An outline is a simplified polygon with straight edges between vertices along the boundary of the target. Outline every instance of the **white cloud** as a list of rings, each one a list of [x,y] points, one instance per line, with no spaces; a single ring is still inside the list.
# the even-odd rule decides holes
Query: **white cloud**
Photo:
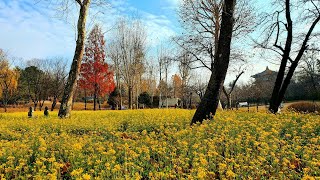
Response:
[[[8,51],[12,56],[21,57],[26,60],[33,58],[44,58],[54,56],[61,56],[69,58],[71,60],[74,50],[75,44],[75,31],[72,26],[58,19],[53,18],[56,12],[45,7],[44,3],[40,4],[30,4],[30,0],[20,0],[18,1],[0,1],[0,48]],[[147,42],[150,49],[167,40],[172,36],[176,34],[175,26],[170,18],[164,15],[157,15],[140,10],[129,4],[127,0],[110,0],[111,7],[101,17],[94,22],[100,22],[106,31],[113,27],[120,16],[130,16],[133,14],[138,14],[145,26],[148,34]],[[94,24],[91,22],[92,16],[88,17],[88,25],[89,23],[91,28]],[[90,9],[89,15],[95,14],[95,10]],[[76,14],[70,17],[76,18]],[[175,4],[176,2],[167,1]]]
[[[150,47],[155,47],[161,43],[162,42],[168,40],[173,36],[177,34],[176,33],[173,29],[173,25],[171,21],[165,16],[161,15],[162,16],[157,16],[153,14],[148,13],[144,13],[143,19],[142,20],[146,27],[148,35],[148,45],[152,46]]]
[[[68,26],[57,20],[49,17],[48,14],[42,14],[41,10],[34,7],[26,1],[7,1],[7,3],[2,3],[0,6],[2,8],[0,12],[0,33],[0,48],[7,50],[12,56],[21,57],[24,59],[37,58],[44,58],[50,56],[66,56],[70,55],[70,51],[73,51],[74,45],[73,31]]]
[[[145,26],[147,33],[147,43],[149,47],[153,48],[160,44],[161,41],[165,41],[169,39],[174,35],[176,34],[175,27],[175,26],[171,20],[167,16],[163,15],[156,15],[136,8],[132,5],[126,0],[121,0],[119,1],[113,0],[110,1],[112,7],[113,7],[112,11],[113,11],[111,16],[107,16],[107,20],[110,27],[111,26],[116,23],[116,20],[120,17],[126,16],[133,17],[131,16],[140,18],[142,22]]]

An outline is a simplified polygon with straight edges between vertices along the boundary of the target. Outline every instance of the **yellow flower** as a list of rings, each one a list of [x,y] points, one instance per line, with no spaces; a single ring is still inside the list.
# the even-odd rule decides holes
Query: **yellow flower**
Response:
[[[137,172],[135,174],[135,178],[136,180],[140,180],[141,178],[140,174]]]
[[[206,172],[204,168],[199,168],[198,170],[197,177],[200,179],[205,179],[206,177]]]
[[[306,175],[304,176],[303,176],[302,180],[315,180],[315,178],[311,176]]]
[[[88,174],[86,173],[82,175],[82,178],[85,180],[90,180],[91,178],[92,177]]]
[[[140,133],[145,136],[147,133],[147,132],[148,131],[144,130]]]
[[[222,171],[226,169],[227,165],[223,163],[219,163],[219,170]]]
[[[76,143],[71,147],[75,150],[81,150],[82,148],[82,144],[80,143]]]
[[[78,168],[80,169],[76,169],[71,172],[71,176],[78,176],[82,174],[83,170],[82,168]]]
[[[200,157],[200,161],[201,165],[206,166],[208,165],[208,163],[206,159],[202,157]]]
[[[231,178],[235,178],[236,176],[236,174],[232,171],[231,170],[227,170],[226,175],[227,177]]]
[[[121,166],[118,164],[116,164],[112,170],[112,171],[116,172],[121,170]]]

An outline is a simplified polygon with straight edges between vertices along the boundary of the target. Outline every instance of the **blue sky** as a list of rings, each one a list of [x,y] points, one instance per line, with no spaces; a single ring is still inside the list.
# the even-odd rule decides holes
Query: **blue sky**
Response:
[[[32,0],[0,0],[0,48],[4,49],[12,56],[19,57],[27,60],[33,58],[44,58],[57,56],[72,57],[75,44],[75,35],[73,25],[75,21],[73,17],[69,18],[67,23],[55,17],[57,12],[50,7],[48,8],[45,2],[35,3],[38,1]],[[99,15],[99,22],[108,30],[112,27],[119,16],[134,14],[140,17],[146,26],[150,45],[155,45],[159,39],[164,40],[177,33],[179,25],[177,19],[175,10],[179,1],[165,0],[110,0],[112,8],[105,9],[105,15]]]
[[[39,0],[0,0],[0,48],[4,49],[11,56],[21,58],[25,61],[34,58],[64,57],[71,60],[74,52],[75,44],[75,31],[73,25],[76,21],[76,9],[71,13],[67,22],[57,18],[57,12],[54,7],[46,5],[46,0],[42,0],[38,4]],[[167,40],[171,37],[180,33],[178,18],[176,11],[180,0],[109,0],[112,7],[104,10],[104,15],[99,16],[98,22],[103,25],[103,28],[107,30],[113,27],[118,17],[125,16],[130,16],[134,15],[139,17],[145,25],[148,35],[148,45],[151,50],[161,43]],[[263,71],[268,63],[262,61],[251,67],[245,75],[244,81],[247,81],[252,74]],[[259,6],[264,6],[264,1],[259,1]],[[106,42],[111,34],[106,33]],[[89,27],[91,23],[90,17],[88,21]],[[233,79],[232,75],[229,79]],[[273,69],[276,70],[275,66]]]

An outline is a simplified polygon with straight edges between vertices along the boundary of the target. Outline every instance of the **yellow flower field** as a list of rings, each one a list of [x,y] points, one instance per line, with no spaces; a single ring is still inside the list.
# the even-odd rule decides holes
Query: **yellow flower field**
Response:
[[[194,111],[173,109],[171,110],[150,110],[100,111],[96,112],[88,111],[73,112],[71,118],[62,120],[58,118],[53,114],[48,118],[43,117],[41,112],[36,112],[34,118],[27,118],[27,113],[0,114],[0,179],[124,179],[271,179],[320,179],[320,116],[305,114],[284,113],[276,116],[271,114],[261,113],[231,112],[218,112],[214,121],[207,121],[200,125],[189,126]]]

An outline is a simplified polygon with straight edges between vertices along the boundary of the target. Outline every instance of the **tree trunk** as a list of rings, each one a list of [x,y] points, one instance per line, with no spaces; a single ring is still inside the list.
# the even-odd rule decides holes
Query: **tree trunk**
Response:
[[[98,98],[98,102],[99,110],[101,110],[101,103],[99,99]]]
[[[287,0],[286,1],[286,11],[287,31],[287,35],[286,42],[283,55],[282,56],[281,62],[274,87],[270,101],[269,111],[273,113],[277,113],[280,104],[279,101],[279,93],[282,88],[282,86],[283,80],[285,76],[285,72],[288,60],[290,55],[292,42],[293,36],[292,28],[292,24],[290,8],[290,2]]]
[[[235,6],[235,0],[225,0],[224,2],[222,16],[221,26],[218,47],[217,54],[214,60],[214,68],[212,69],[212,73],[204,96],[201,101],[199,106],[196,111],[192,120],[191,123],[192,124],[199,122],[201,123],[204,119],[212,118],[215,114],[218,106],[221,89],[224,83],[225,77],[228,69],[230,57],[230,49],[232,37],[232,33],[234,21],[233,15]]]
[[[8,96],[8,91],[6,90],[5,89],[3,101],[4,105],[4,109],[6,113],[7,112],[7,108]]]
[[[39,110],[42,111],[42,107],[44,106],[45,99],[44,101],[43,99],[41,104],[41,100],[39,106]]]
[[[62,118],[65,118],[70,116],[72,101],[73,103],[73,98],[74,92],[76,88],[78,76],[80,71],[81,63],[83,57],[84,51],[85,33],[86,19],[89,7],[90,1],[91,0],[84,0],[82,4],[80,6],[79,17],[77,25],[77,29],[78,35],[76,45],[75,52],[68,78],[64,91],[59,111],[58,116]]]
[[[132,86],[129,86],[128,91],[128,101],[129,109],[132,109],[132,99],[133,101],[132,97],[133,91],[132,93],[133,89]]]
[[[291,63],[291,65],[287,74],[286,76],[285,74],[287,63],[290,58],[291,46],[292,46],[293,38],[293,27],[291,18],[290,1],[291,0],[286,0],[285,2],[286,20],[286,25],[287,35],[285,47],[283,51],[283,53],[280,67],[278,72],[277,77],[273,91],[270,101],[269,111],[272,113],[277,113],[279,109],[279,107],[284,97],[286,91],[288,87],[293,76],[295,70],[298,65],[299,62],[308,46],[307,44],[310,38],[312,32],[315,27],[320,20],[320,16],[318,15],[317,17],[312,23],[304,39],[300,49],[296,57]]]
[[[122,97],[122,90],[121,83],[119,87],[120,87],[119,91],[120,89],[120,108],[119,106],[118,110],[122,110],[123,103],[122,100],[123,102]]]
[[[85,89],[85,96],[84,100],[85,110],[87,110],[87,94]]]
[[[53,111],[57,103],[57,96],[54,96],[53,102],[51,107],[51,111]]]
[[[97,107],[96,109],[97,103],[98,99],[97,101],[98,86],[96,83],[94,86],[94,111],[96,111]]]
[[[38,100],[34,100],[34,110],[35,112],[38,105]]]
[[[189,105],[189,109],[192,109],[192,93],[190,93]]]
[[[285,79],[282,84],[281,88],[278,90],[277,99],[275,99],[273,104],[272,105],[270,104],[269,110],[273,113],[277,113],[279,109],[281,103],[285,95],[285,93],[288,87],[293,76],[295,70],[298,64],[299,63],[292,63],[292,64]]]
[[[225,87],[223,85],[222,89],[225,96],[227,100],[227,109],[231,109],[232,102],[231,97],[231,93],[228,93]]]
[[[7,104],[8,103],[4,102],[4,109],[5,111],[3,112],[7,112]]]
[[[138,97],[139,99],[138,85],[136,87],[136,109],[139,109],[139,102]]]
[[[227,99],[227,109],[232,109],[232,101],[231,94],[228,94]]]

